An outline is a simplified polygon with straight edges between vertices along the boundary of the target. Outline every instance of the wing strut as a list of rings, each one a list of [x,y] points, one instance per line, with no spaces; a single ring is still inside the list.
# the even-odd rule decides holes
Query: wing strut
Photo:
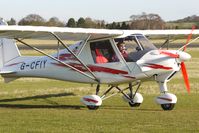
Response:
[[[94,78],[95,80],[99,82],[97,78],[93,72],[79,59],[74,53],[74,52],[69,49],[59,37],[60,36],[58,36],[54,33],[51,32],[51,33],[58,41],[59,42],[63,45],[63,47],[67,49],[80,63],[89,71]],[[90,34],[87,39],[85,41],[83,45],[84,46],[90,38],[91,36]]]
[[[65,66],[70,68],[75,71],[76,71],[81,74],[89,78],[98,82],[99,82],[96,78],[89,75],[84,72],[81,71],[70,65],[65,63],[54,57],[50,55],[35,47],[31,46],[28,44],[24,42],[23,41],[18,39],[19,38],[14,38],[14,39],[23,44],[29,47],[42,54],[56,61]]]
[[[179,51],[182,50],[189,45],[199,39],[199,35],[198,37],[189,42],[183,46],[179,49],[178,48]]]

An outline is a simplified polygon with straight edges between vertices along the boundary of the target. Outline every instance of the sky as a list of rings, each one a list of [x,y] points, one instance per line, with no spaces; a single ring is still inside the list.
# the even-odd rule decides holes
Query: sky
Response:
[[[81,17],[90,17],[97,20],[104,20],[107,22],[111,22],[116,21],[114,22],[125,21],[130,20],[130,15],[137,15],[142,13],[142,12],[159,14],[163,20],[167,21],[179,19],[192,15],[199,15],[199,0],[69,0],[12,0],[0,0],[0,16],[6,20],[8,20],[13,17],[14,19],[18,21],[29,14],[38,14],[47,20],[52,17],[56,16],[62,21],[67,22],[69,18],[75,18],[77,21]]]

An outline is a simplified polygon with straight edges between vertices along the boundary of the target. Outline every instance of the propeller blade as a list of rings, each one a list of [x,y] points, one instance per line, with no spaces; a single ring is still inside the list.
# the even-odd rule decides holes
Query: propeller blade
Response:
[[[181,69],[184,80],[186,88],[188,93],[190,93],[190,86],[188,76],[186,69],[185,63],[183,62],[181,62]]]
[[[172,58],[179,58],[179,54],[175,54],[167,51],[159,50],[159,53],[162,54],[166,55]]]
[[[183,51],[187,50],[186,49],[186,45],[187,46],[189,42],[192,37],[193,32],[195,29],[196,28],[194,24],[192,27],[192,28],[191,32],[188,37],[185,45],[184,46]]]

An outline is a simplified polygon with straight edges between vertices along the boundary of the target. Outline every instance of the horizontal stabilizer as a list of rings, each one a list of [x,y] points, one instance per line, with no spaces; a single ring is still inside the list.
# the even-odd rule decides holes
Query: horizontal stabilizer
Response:
[[[4,79],[4,82],[7,83],[8,83],[17,79],[19,78],[16,77],[8,77],[12,75],[12,74],[16,74],[16,72],[14,71],[1,71],[0,74]]]
[[[17,79],[19,78],[4,78],[4,82],[7,83],[8,83]]]
[[[15,74],[17,72],[13,71],[2,71],[1,70],[0,75],[12,74]]]

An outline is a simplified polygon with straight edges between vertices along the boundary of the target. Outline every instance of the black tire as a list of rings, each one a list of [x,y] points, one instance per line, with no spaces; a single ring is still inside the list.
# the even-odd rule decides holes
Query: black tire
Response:
[[[90,110],[96,110],[100,107],[99,106],[89,105],[86,107]]]
[[[173,110],[173,109],[175,106],[175,104],[170,103],[168,104],[161,104],[162,109],[166,111]]]
[[[134,107],[138,107],[142,104],[141,103],[137,103],[129,102],[129,106]]]

